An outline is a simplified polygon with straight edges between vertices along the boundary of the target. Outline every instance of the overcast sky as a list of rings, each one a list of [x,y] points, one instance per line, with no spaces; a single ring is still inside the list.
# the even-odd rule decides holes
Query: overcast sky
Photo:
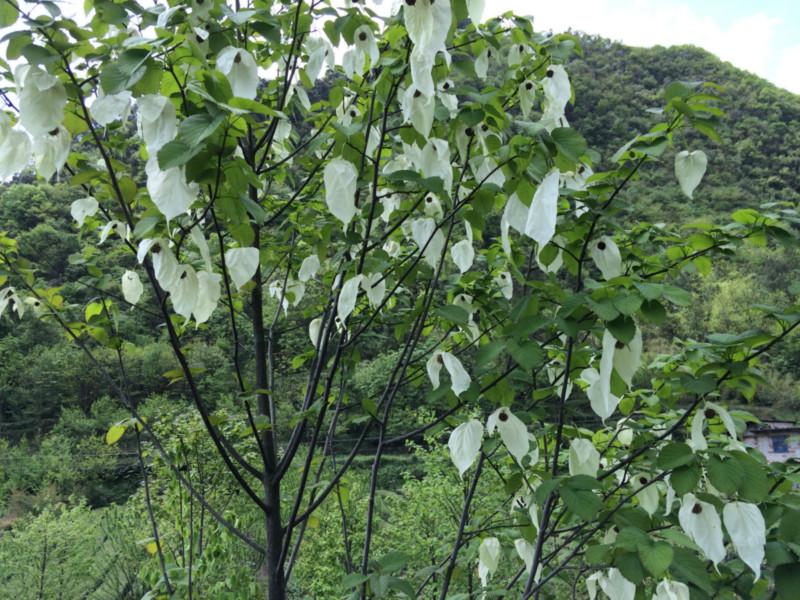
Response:
[[[558,32],[570,29],[596,34],[636,46],[690,44],[702,47],[738,67],[752,72],[800,95],[800,0],[486,0],[488,17],[510,10],[520,14],[531,14],[538,29],[551,29]]]
[[[752,72],[800,95],[800,0],[486,0],[486,17],[494,16],[510,10],[523,15],[532,15],[537,29],[560,32],[569,29],[596,34],[636,46],[690,44],[702,47],[738,67]],[[387,12],[393,0],[383,0],[381,7],[374,6],[374,0],[369,3],[380,12]],[[81,0],[65,0],[62,4],[80,11]]]

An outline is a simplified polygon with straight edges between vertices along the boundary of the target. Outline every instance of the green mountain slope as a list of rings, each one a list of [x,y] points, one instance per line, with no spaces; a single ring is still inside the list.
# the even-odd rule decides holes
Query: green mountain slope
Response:
[[[643,133],[657,117],[646,110],[660,105],[659,98],[665,86],[674,81],[709,81],[721,85],[722,108],[727,113],[719,127],[722,145],[697,135],[689,140],[678,140],[678,147],[704,148],[710,159],[707,175],[693,202],[689,203],[681,194],[667,170],[659,167],[657,175],[651,169],[633,189],[640,194],[634,204],[639,215],[658,220],[673,220],[670,212],[677,209],[694,216],[726,214],[735,208],[772,201],[799,201],[800,197],[800,97],[722,61],[707,51],[691,46],[635,48],[597,37],[582,36],[583,57],[574,60],[569,69],[575,90],[576,103],[571,114],[571,122],[606,159],[638,131]]]

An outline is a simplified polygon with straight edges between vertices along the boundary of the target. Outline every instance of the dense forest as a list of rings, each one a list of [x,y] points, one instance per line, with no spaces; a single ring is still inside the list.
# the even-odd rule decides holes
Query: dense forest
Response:
[[[105,443],[110,426],[129,417],[80,350],[50,320],[0,320],[0,598],[142,598],[161,577],[144,496],[150,496],[162,527],[160,543],[179,587],[188,565],[200,598],[237,599],[259,596],[251,575],[260,562],[248,548],[220,526],[176,483],[146,437],[129,433],[115,445]],[[669,168],[646,166],[621,199],[634,232],[638,222],[716,224],[747,216],[747,208],[800,199],[800,99],[695,47],[633,48],[598,37],[581,36],[582,55],[571,60],[569,71],[577,101],[566,116],[598,154],[601,166],[632,136],[650,129],[665,86],[674,81],[709,81],[718,83],[725,113],[718,125],[720,144],[691,133],[710,159],[706,176],[693,201],[682,195]],[[743,253],[724,261],[700,257],[682,272],[683,286],[696,292],[701,301],[669,308],[670,313],[648,325],[647,362],[669,353],[683,340],[701,340],[713,333],[751,330],[763,317],[758,305],[787,305],[800,290],[800,265],[795,249],[753,241]],[[169,451],[192,481],[243,530],[258,526],[248,520],[251,508],[226,478],[199,419],[188,403],[186,383],[180,376],[159,315],[140,310],[120,315],[116,328],[137,343],[125,345],[125,377],[137,407],[156,431],[169,431]],[[68,209],[76,193],[60,183],[45,184],[26,174],[0,189],[0,228],[17,239],[22,257],[70,303],[102,312],[102,298],[115,298],[116,280],[87,277],[109,271],[105,266],[134,261],[102,246],[83,246]],[[415,568],[423,571],[459,515],[446,489],[462,486],[445,457],[443,430],[435,430],[392,448],[381,476],[378,517],[383,539],[393,539],[392,549],[403,548]],[[215,419],[234,439],[247,437],[247,427],[225,415],[237,403],[237,390],[227,333],[227,315],[218,310],[206,327],[192,334],[187,350],[193,365],[202,371],[202,393],[213,401]],[[341,565],[353,559],[342,548],[339,508],[333,500],[323,504],[305,540],[312,548],[295,564],[296,598],[335,598],[341,581]],[[743,395],[751,397],[747,410],[763,418],[793,418],[800,405],[800,340],[795,334],[772,352],[757,384]],[[357,405],[376,395],[394,353],[386,332],[375,332],[354,373],[349,401]],[[302,387],[303,348],[307,339],[305,314],[297,313],[283,323],[277,354],[280,370],[298,376],[283,379],[287,396]],[[338,501],[349,505],[348,514],[362,514],[370,455],[367,448],[362,465],[342,483]],[[412,430],[431,407],[423,393],[408,392],[400,401],[402,431]],[[196,548],[183,543],[191,521],[201,524]],[[113,371],[118,354],[109,348],[98,355]],[[482,483],[486,498],[494,493],[492,480]],[[248,328],[241,328],[242,348],[248,349]],[[353,523],[353,548],[358,548],[358,522]]]

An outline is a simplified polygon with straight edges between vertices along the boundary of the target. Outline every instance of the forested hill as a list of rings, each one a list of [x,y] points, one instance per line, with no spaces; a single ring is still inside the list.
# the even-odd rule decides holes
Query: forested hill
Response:
[[[658,117],[647,110],[659,106],[664,87],[675,81],[709,81],[722,87],[717,93],[723,100],[720,106],[726,113],[719,127],[721,142],[717,144],[694,133],[690,145],[704,149],[710,158],[707,177],[695,203],[690,207],[669,178],[669,170],[659,169],[660,178],[645,177],[636,188],[641,194],[636,206],[638,213],[645,209],[649,218],[671,220],[670,211],[679,207],[695,216],[727,214],[734,208],[772,201],[798,201],[800,197],[800,96],[778,88],[765,80],[737,68],[700,48],[689,46],[634,48],[599,37],[581,36],[583,56],[574,60],[569,69],[575,92],[576,103],[569,120],[606,159],[637,132],[645,132]]]

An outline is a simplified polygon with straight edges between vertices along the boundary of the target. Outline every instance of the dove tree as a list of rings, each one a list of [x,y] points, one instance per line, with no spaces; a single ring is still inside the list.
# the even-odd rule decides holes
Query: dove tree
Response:
[[[600,156],[568,122],[572,93],[567,62],[580,49],[574,36],[535,30],[532,19],[512,14],[484,20],[482,2],[467,0],[405,0],[388,9],[369,2],[196,0],[166,4],[88,0],[80,17],[63,14],[56,3],[4,1],[0,15],[5,26],[0,154],[4,178],[29,169],[76,189],[71,211],[84,244],[85,277],[102,295],[85,308],[40,279],[11,236],[0,235],[0,316],[54,320],[74,342],[132,416],[114,429],[113,442],[131,430],[159,453],[194,498],[208,505],[131,401],[124,375],[105,371],[93,355],[103,345],[125,362],[125,332],[117,327],[119,316],[134,310],[158,316],[224,472],[260,514],[261,528],[249,529],[209,505],[210,514],[255,553],[269,600],[289,598],[292,569],[319,507],[340,497],[340,484],[362,454],[372,458],[360,554],[343,569],[343,593],[354,597],[454,597],[468,593],[508,591],[523,598],[562,598],[566,586],[614,598],[747,596],[790,595],[800,555],[797,475],[788,467],[770,464],[739,442],[746,412],[725,410],[719,397],[747,400],[759,382],[758,363],[800,324],[798,306],[762,307],[769,328],[676,342],[671,353],[654,355],[646,335],[669,318],[670,307],[694,301],[679,278],[750,243],[796,243],[795,206],[754,207],[733,214],[731,223],[674,226],[632,222],[626,188],[644,166],[671,171],[665,160],[674,154],[675,185],[693,202],[703,202],[702,175],[712,166],[721,101],[711,83],[669,84],[651,125],[612,156]],[[387,447],[422,437],[449,447],[456,478],[452,498],[461,505],[460,521],[426,573],[389,569],[375,557],[379,478]],[[227,436],[187,352],[193,338],[210,331],[230,341],[240,436]],[[376,396],[356,405],[347,396],[353,369],[375,336],[397,352]],[[504,495],[488,522],[473,522],[481,480],[490,475],[502,478]],[[434,415],[416,428],[396,421],[401,397],[411,391]],[[175,592],[180,568],[159,552],[164,577],[153,593]],[[282,341],[292,323],[308,333],[301,352],[288,357]],[[96,247],[120,263],[102,270]],[[284,377],[305,380],[301,389],[287,388]]]

